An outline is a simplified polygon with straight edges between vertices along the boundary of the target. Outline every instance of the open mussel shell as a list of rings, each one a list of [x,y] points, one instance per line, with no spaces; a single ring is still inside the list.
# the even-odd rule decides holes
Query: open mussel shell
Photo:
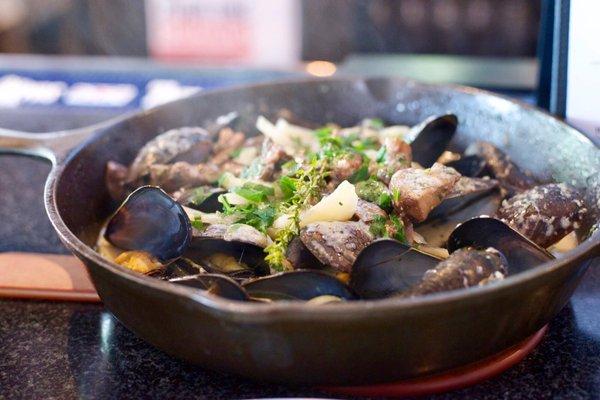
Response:
[[[251,243],[239,241],[228,241],[220,238],[200,237],[194,237],[185,255],[188,258],[199,264],[205,269],[210,272],[215,273],[225,274],[229,276],[238,276],[246,278],[252,276],[260,276],[269,274],[269,268],[264,259],[265,255],[263,248]]]
[[[224,276],[216,274],[200,274],[177,278],[168,280],[173,283],[199,289],[217,296],[232,300],[244,301],[248,301],[249,297],[243,288],[233,280]]]
[[[426,168],[431,167],[447,148],[455,133],[458,125],[458,119],[453,113],[440,116],[432,116],[421,123],[415,126],[405,135],[405,139],[410,143],[412,150],[412,154],[413,160]]]
[[[186,258],[182,257],[165,266],[165,267],[155,272],[150,275],[156,278],[163,280],[169,280],[177,278],[181,278],[192,275],[195,275],[207,272],[199,265]]]
[[[502,253],[508,262],[508,273],[512,275],[535,267],[554,258],[550,253],[533,242],[500,220],[489,217],[484,216],[471,219],[457,226],[448,239],[448,251],[451,253],[458,249],[465,247],[472,247],[480,249],[485,249],[491,247],[496,249]]]
[[[350,278],[350,288],[362,298],[382,298],[402,292],[420,281],[427,270],[432,269],[439,263],[440,259],[427,254],[393,239],[382,239],[373,242],[360,253],[354,263]]]
[[[105,231],[105,237],[111,244],[125,250],[140,250],[148,252],[162,261],[172,260],[181,256],[189,245],[191,238],[191,226],[188,216],[180,205],[159,188],[151,186],[143,186],[131,193],[109,221]]]
[[[344,300],[351,300],[357,298],[348,286],[335,277],[327,273],[313,270],[294,270],[296,271],[285,272],[269,276],[248,281],[242,285],[250,297],[254,298],[276,300],[310,300],[322,296],[332,296]]]
[[[466,155],[457,160],[446,163],[446,166],[454,168],[457,171],[463,176],[476,178],[477,177],[482,177],[488,174],[486,161],[478,155],[472,154],[474,155]]]
[[[486,203],[479,204],[478,213],[470,216],[474,217],[478,215],[495,213],[500,201],[500,195],[497,181],[489,179],[485,179],[462,177],[457,183],[454,190],[437,206],[428,214],[428,219],[442,218],[469,207],[473,204],[486,197]],[[483,207],[486,207],[485,211],[479,210]]]

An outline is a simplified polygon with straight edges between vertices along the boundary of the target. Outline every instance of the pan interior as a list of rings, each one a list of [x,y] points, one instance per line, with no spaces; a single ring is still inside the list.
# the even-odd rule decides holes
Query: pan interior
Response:
[[[352,79],[348,78],[274,83],[210,92],[174,102],[140,114],[99,132],[67,159],[56,184],[56,203],[60,214],[68,228],[88,246],[94,246],[100,225],[117,206],[110,199],[104,185],[105,163],[111,159],[128,165],[133,159],[138,149],[155,136],[170,129],[185,126],[208,126],[220,117],[231,112],[238,113],[240,130],[255,135],[254,124],[258,115],[274,118],[281,109],[289,110],[299,118],[319,124],[335,122],[341,125],[351,125],[367,117],[379,117],[388,123],[413,125],[432,115],[455,113],[459,120],[459,127],[451,148],[459,151],[475,140],[485,140],[493,143],[509,154],[518,165],[530,171],[541,181],[567,182],[583,188],[588,176],[600,169],[600,151],[582,134],[542,112],[484,92],[466,88],[422,84],[401,79]]]

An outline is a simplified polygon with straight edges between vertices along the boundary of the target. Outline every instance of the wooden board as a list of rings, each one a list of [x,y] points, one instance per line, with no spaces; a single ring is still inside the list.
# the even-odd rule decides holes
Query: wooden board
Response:
[[[99,302],[100,300],[82,262],[74,256],[50,254],[9,252],[0,254],[0,298],[19,298],[45,300]]]

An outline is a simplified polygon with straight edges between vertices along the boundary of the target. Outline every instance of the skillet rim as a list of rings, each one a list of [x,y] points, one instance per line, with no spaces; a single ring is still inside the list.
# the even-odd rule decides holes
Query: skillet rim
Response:
[[[52,168],[44,187],[44,203],[51,222],[58,235],[69,250],[111,273],[137,284],[185,298],[215,312],[223,313],[230,317],[248,319],[257,323],[275,319],[312,320],[350,320],[376,318],[389,311],[415,310],[492,295],[527,283],[565,267],[569,264],[583,262],[594,257],[593,251],[600,248],[600,234],[595,234],[562,257],[546,262],[538,267],[506,278],[491,285],[472,287],[467,290],[457,290],[410,298],[389,298],[373,300],[362,300],[319,305],[318,307],[301,302],[290,302],[256,303],[228,300],[133,272],[106,259],[79,239],[65,224],[60,214],[56,200],[59,182],[65,168],[83,149],[103,135],[115,125],[159,110],[162,106],[130,114],[125,118],[117,119],[114,124],[103,126],[74,148]],[[231,86],[199,93],[192,98],[216,94],[284,85],[310,83],[329,83],[344,82],[352,84],[358,84],[381,80],[392,80],[409,85],[433,88],[443,92],[459,92],[470,95],[482,96],[489,99],[501,99],[528,111],[541,114],[555,123],[563,126],[577,139],[600,149],[590,138],[578,130],[545,111],[521,101],[480,89],[461,85],[428,83],[406,78],[389,76],[371,76],[341,75],[336,77],[322,78],[309,77],[284,79],[260,83]],[[191,98],[185,98],[167,104],[185,103]]]

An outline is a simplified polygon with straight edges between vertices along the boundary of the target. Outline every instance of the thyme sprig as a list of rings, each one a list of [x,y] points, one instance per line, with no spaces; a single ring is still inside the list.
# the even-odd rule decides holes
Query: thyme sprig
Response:
[[[299,167],[292,176],[281,177],[284,183],[288,194],[288,198],[280,202],[277,206],[277,215],[289,215],[288,224],[279,231],[272,244],[268,246],[264,250],[266,254],[265,260],[273,270],[278,271],[290,270],[292,267],[286,257],[287,248],[292,239],[299,234],[300,228],[300,215],[301,211],[311,204],[312,201],[317,198],[321,189],[324,185],[327,174],[327,168],[328,162],[327,158],[314,158],[307,166]]]

